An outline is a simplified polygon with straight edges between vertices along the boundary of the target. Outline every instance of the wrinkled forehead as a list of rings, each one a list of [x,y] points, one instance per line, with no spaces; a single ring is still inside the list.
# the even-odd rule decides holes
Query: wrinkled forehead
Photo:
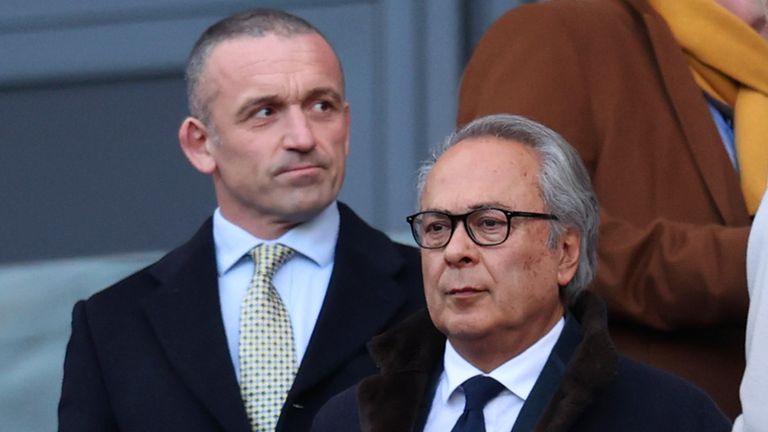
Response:
[[[440,156],[427,177],[421,200],[421,209],[438,209],[456,211],[466,211],[480,206],[493,205],[514,210],[542,210],[543,204],[539,188],[540,158],[536,151],[516,141],[490,137],[467,139],[456,144]]]
[[[283,75],[302,73],[323,77],[343,95],[344,91],[343,74],[339,60],[330,44],[318,33],[306,33],[286,35],[270,33],[262,36],[239,36],[221,41],[213,47],[203,68],[199,88],[200,93],[210,100],[222,86],[234,83],[239,79],[256,77],[260,76],[278,78]]]

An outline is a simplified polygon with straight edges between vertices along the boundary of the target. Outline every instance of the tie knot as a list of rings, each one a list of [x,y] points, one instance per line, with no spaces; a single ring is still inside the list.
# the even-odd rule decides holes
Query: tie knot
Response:
[[[271,279],[275,271],[291,256],[296,252],[292,249],[284,245],[275,243],[276,244],[262,244],[253,248],[250,252],[254,262],[255,268],[254,275],[261,275]]]
[[[478,375],[464,382],[461,386],[464,390],[466,399],[465,406],[465,411],[470,410],[482,410],[489,400],[493,398],[501,392],[506,387],[502,384],[490,377]]]

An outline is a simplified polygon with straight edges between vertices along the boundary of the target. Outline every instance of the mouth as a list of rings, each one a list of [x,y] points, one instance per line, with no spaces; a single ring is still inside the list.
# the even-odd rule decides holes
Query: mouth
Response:
[[[290,178],[304,178],[309,177],[313,178],[321,173],[324,168],[323,166],[316,164],[304,164],[298,165],[284,167],[278,170],[275,177],[282,176],[286,176]]]
[[[487,290],[478,288],[470,287],[463,287],[461,288],[452,289],[447,292],[448,296],[456,298],[469,298],[480,295],[488,291]]]

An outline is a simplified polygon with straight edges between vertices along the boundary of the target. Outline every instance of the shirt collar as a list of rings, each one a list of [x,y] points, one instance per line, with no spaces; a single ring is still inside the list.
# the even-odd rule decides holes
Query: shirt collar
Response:
[[[490,376],[500,382],[508,390],[525,401],[528,397],[561,333],[564,326],[564,321],[562,317],[549,332],[524,351],[496,368],[487,375],[464,359],[453,347],[450,342],[446,340],[446,347],[444,357],[444,371],[446,375],[447,383],[440,396],[445,404],[457,388],[465,381],[473,376],[480,375]]]
[[[275,240],[264,240],[255,236],[224,218],[219,208],[213,214],[213,234],[216,251],[217,270],[219,275],[226,273],[245,255],[254,247],[263,243],[280,243],[293,249],[298,253],[313,261],[318,267],[324,267],[333,261],[339,230],[340,217],[337,205],[334,201],[311,220],[293,228]]]

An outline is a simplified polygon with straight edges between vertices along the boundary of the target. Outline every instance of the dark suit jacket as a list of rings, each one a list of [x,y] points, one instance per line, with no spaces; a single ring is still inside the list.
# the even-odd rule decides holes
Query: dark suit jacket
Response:
[[[588,432],[730,432],[730,424],[710,398],[683,380],[625,358],[617,354],[607,334],[603,302],[586,291],[570,310],[563,330],[517,419],[511,432],[564,432],[569,431]],[[318,414],[312,428],[312,432],[366,432],[421,431],[428,415],[442,364],[445,338],[433,325],[426,312],[418,313],[373,341],[371,351],[381,365],[381,373],[366,378],[358,385],[332,398]]]
[[[577,149],[587,167],[602,208],[601,218],[598,273],[592,289],[606,299],[613,320],[611,333],[620,349],[630,356],[680,374],[710,392],[730,415],[738,414],[738,388],[744,365],[743,342],[747,303],[745,268],[746,241],[750,222],[735,170],[730,162],[701,90],[695,83],[681,50],[663,19],[643,0],[558,0],[514,8],[498,20],[481,40],[465,71],[460,92],[458,122],[462,124],[485,114],[504,112],[527,116],[558,131]]]
[[[75,306],[73,314],[72,334],[67,350],[59,412],[60,431],[219,431],[244,432],[250,429],[227,346],[219,302],[211,220],[209,219],[192,239],[157,262]],[[375,371],[375,366],[365,350],[368,340],[424,304],[418,255],[415,249],[393,243],[386,236],[367,225],[346,206],[339,204],[341,219],[334,268],[327,294],[307,350],[282,412],[277,429],[291,432],[307,430],[315,413],[328,398]]]

